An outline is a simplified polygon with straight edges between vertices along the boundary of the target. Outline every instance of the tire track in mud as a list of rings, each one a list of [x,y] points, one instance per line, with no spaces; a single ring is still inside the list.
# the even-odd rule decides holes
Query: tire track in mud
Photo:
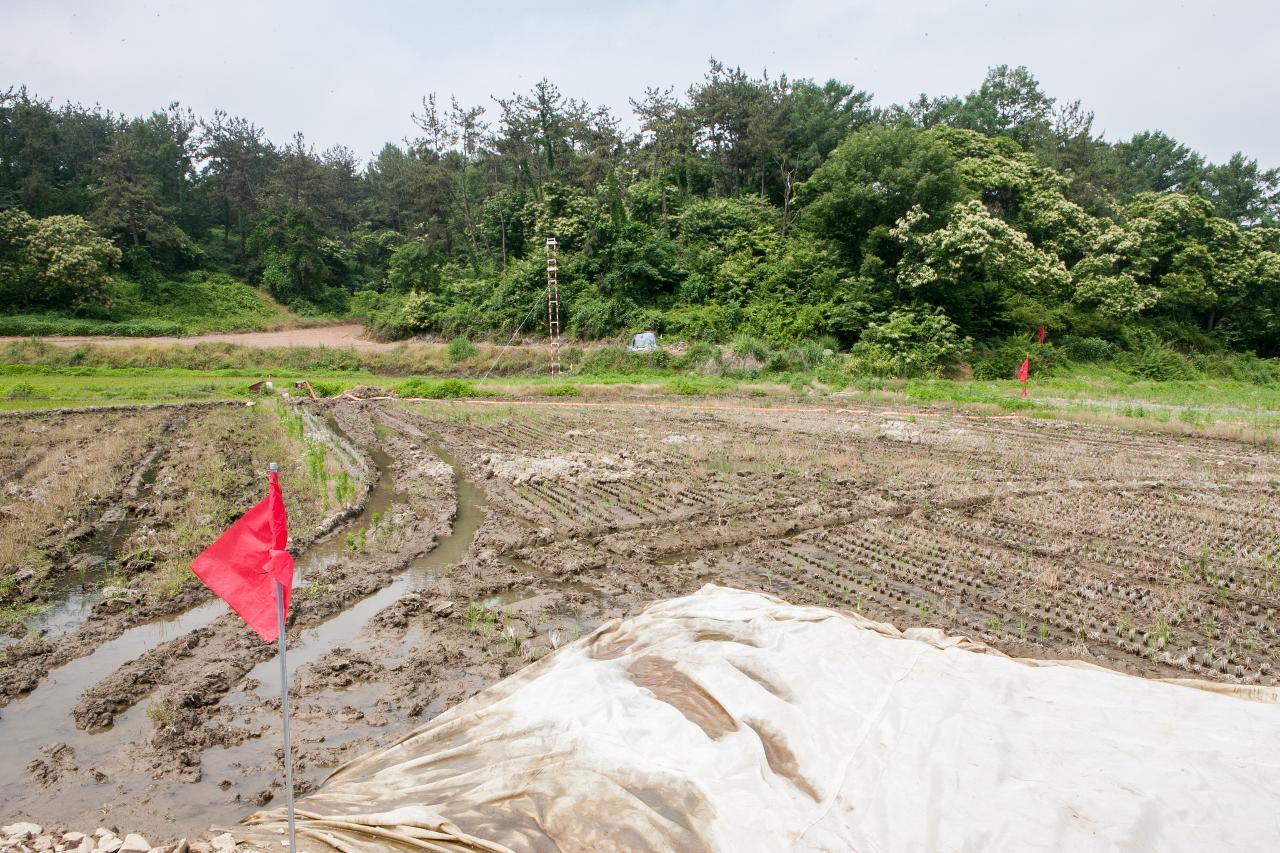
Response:
[[[275,660],[275,645],[262,643],[235,614],[227,613],[214,622],[138,656],[87,689],[72,713],[78,728],[90,730],[108,728],[116,716],[161,687],[172,687],[164,699],[175,709],[192,709],[206,706],[228,691],[256,664]],[[291,600],[288,628],[291,634],[301,627],[322,623],[378,590],[387,583],[388,565],[373,560],[356,567],[347,556],[348,544],[336,535],[304,553],[297,566],[297,593]],[[385,451],[368,447],[361,452],[370,456],[378,480],[351,528],[368,528],[374,516],[388,513],[395,500],[395,466]],[[428,520],[428,530],[419,532],[420,544],[433,542],[437,533]]]
[[[189,585],[173,596],[157,601],[147,601],[120,609],[121,602],[98,602],[85,613],[80,627],[61,636],[28,638],[6,648],[3,664],[0,668],[0,710],[14,698],[38,688],[42,680],[53,670],[94,651],[99,647],[138,627],[153,623],[170,621],[191,609],[199,607],[211,600],[211,593],[202,585]],[[351,506],[331,513],[309,532],[292,540],[291,547],[295,553],[329,533],[361,510],[371,487],[370,477],[356,477],[361,484]],[[170,431],[189,422],[194,415],[220,407],[207,404],[192,404],[187,406],[166,406],[162,408],[176,410],[175,419],[185,415],[186,419],[169,422]],[[134,646],[145,652],[148,633],[133,633]],[[149,509],[147,515],[132,519],[134,529],[151,521]],[[312,426],[323,431],[327,427],[320,423]]]
[[[102,759],[135,736],[146,734],[147,717],[130,713],[130,724],[103,735],[120,713],[129,709],[162,679],[158,673],[173,663],[172,652],[197,647],[219,618],[237,619],[220,599],[213,598],[202,585],[157,607],[146,607],[123,614],[107,627],[95,626],[65,637],[42,642],[34,648],[19,647],[8,650],[6,684],[30,687],[0,712],[0,801],[17,802],[24,790],[24,768],[40,781],[51,782],[69,768],[59,766],[75,760],[75,750]],[[125,673],[139,676],[131,690],[133,702],[114,696],[101,707],[87,706],[83,692],[86,685],[98,686],[103,672],[111,673],[108,679]],[[364,481],[353,506],[331,514],[291,548],[304,547],[360,511],[377,510],[367,498],[373,485]],[[13,670],[24,660],[29,663],[17,682]],[[143,661],[156,661],[159,666],[149,669]],[[342,437],[332,437],[333,446],[341,446]],[[49,754],[60,756],[61,761],[52,761]],[[351,458],[360,461],[352,449]]]
[[[220,602],[211,602],[217,609],[213,621],[128,660],[87,691],[74,710],[75,725],[85,730],[69,739],[71,750],[55,743],[32,773],[55,784],[60,774],[54,755],[73,762],[76,750],[101,757],[108,741],[135,754],[130,775],[145,765],[151,773],[188,780],[199,779],[202,751],[221,744],[236,745],[245,735],[202,723],[236,684],[243,682],[255,663],[274,671],[275,646],[260,643]],[[304,582],[291,607],[290,628],[297,651],[294,670],[329,650],[333,643],[359,631],[366,621],[403,592],[408,573],[395,574],[420,551],[431,551],[455,514],[452,483],[437,483],[435,515],[420,506],[418,515],[400,520],[392,501],[404,500],[403,489],[422,486],[411,477],[395,483],[396,475],[418,470],[453,475],[447,465],[425,466],[409,444],[391,436],[383,442],[411,464],[397,464],[380,449],[372,452],[382,475],[357,524],[382,516],[383,529],[399,525],[409,531],[383,558],[343,558],[343,540],[331,540],[300,567]],[[298,644],[298,635],[314,630],[326,640],[309,654],[307,642]],[[150,733],[139,703],[150,694],[154,700],[147,714],[157,725]],[[48,707],[65,706],[65,690],[48,694]],[[92,734],[118,720],[120,731]],[[30,748],[36,738],[28,734],[21,742]],[[66,725],[51,727],[64,734]],[[63,785],[62,796],[71,796]]]

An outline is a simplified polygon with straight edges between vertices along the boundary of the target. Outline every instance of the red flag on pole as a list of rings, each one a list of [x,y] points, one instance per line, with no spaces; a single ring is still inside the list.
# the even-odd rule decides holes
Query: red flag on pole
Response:
[[[1042,323],[1039,328],[1038,335],[1038,342],[1041,344],[1045,343],[1046,339],[1046,327]]]
[[[1020,396],[1025,397],[1027,396],[1026,384],[1029,377],[1029,355],[1024,360],[1017,373],[1017,377],[1022,387]]]
[[[269,474],[269,489],[266,497],[232,524],[225,533],[193,561],[191,569],[210,589],[223,599],[264,641],[271,642],[278,638],[275,583],[279,582],[282,588],[283,604],[286,614],[293,575],[293,558],[287,551],[287,518],[276,471]]]

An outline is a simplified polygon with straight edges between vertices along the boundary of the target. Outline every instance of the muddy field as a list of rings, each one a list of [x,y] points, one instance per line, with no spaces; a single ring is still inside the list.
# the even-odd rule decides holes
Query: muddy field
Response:
[[[183,571],[198,548],[257,498],[266,461],[279,458],[300,576],[288,637],[300,790],[308,790],[345,759],[386,741],[605,622],[712,582],[772,592],[792,601],[852,609],[899,626],[928,625],[978,638],[1014,655],[1078,658],[1147,676],[1275,685],[1280,657],[1280,457],[1246,444],[1120,431],[1047,420],[977,418],[942,412],[901,413],[823,406],[762,409],[741,403],[344,403],[195,407],[9,417],[0,462],[0,531],[6,541],[0,587],[9,621],[0,669],[0,818],[141,831],[154,841],[233,823],[280,795],[278,665],[273,652]]]

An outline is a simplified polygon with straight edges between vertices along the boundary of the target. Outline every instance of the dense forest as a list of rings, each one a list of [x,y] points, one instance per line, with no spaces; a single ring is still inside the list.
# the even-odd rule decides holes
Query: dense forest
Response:
[[[0,311],[12,315],[128,319],[196,295],[216,312],[216,287],[246,281],[301,314],[360,315],[384,339],[428,332],[449,336],[539,333],[545,236],[558,238],[566,328],[578,339],[594,339],[654,328],[667,339],[727,341],[741,334],[777,344],[826,338],[829,345],[891,360],[907,350],[918,363],[899,361],[885,369],[929,371],[979,349],[1017,346],[1041,326],[1086,355],[1159,345],[1182,352],[1280,352],[1280,174],[1239,153],[1217,165],[1159,130],[1108,142],[1080,102],[1058,102],[1025,68],[995,67],[973,92],[884,106],[850,83],[749,75],[713,60],[704,78],[686,91],[647,90],[626,118],[565,95],[549,82],[481,107],[428,95],[413,117],[416,138],[386,145],[367,164],[344,146],[318,152],[299,134],[281,145],[248,119],[219,112],[203,119],[176,104],[139,118],[42,99],[20,87],[0,93]]]

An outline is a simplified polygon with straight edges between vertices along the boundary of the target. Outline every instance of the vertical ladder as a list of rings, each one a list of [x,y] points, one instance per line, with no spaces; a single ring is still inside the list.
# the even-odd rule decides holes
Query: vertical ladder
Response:
[[[548,329],[550,344],[550,370],[552,375],[560,375],[560,322],[558,280],[558,246],[556,238],[547,238],[546,246],[547,304],[548,316]]]

